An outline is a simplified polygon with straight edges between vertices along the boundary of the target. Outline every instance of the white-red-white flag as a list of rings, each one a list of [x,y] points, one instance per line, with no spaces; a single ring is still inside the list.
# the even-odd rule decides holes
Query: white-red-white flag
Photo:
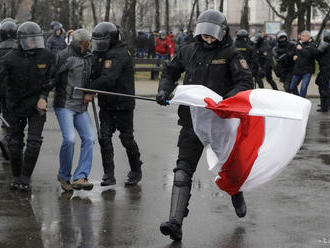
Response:
[[[177,87],[172,103],[190,106],[192,119],[195,132],[205,147],[209,167],[217,176],[215,180],[218,187],[232,196],[239,191],[246,191],[254,188],[270,180],[280,173],[290,162],[303,144],[309,114],[312,102],[304,98],[279,91],[264,89],[257,89],[244,91],[224,100],[217,94],[208,88],[201,85],[185,85]]]

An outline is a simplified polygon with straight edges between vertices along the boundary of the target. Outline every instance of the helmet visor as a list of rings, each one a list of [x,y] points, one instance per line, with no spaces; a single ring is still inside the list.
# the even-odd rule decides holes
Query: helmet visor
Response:
[[[226,33],[225,29],[218,25],[211,23],[203,22],[205,23],[198,23],[196,26],[196,28],[194,36],[205,34],[203,35],[209,35],[215,37],[218,41],[222,41]]]
[[[107,51],[109,47],[110,40],[108,39],[98,39],[92,38],[92,51]]]
[[[36,49],[45,48],[45,46],[43,36],[34,36],[30,37],[24,37],[20,38],[20,44],[23,50],[31,50]]]

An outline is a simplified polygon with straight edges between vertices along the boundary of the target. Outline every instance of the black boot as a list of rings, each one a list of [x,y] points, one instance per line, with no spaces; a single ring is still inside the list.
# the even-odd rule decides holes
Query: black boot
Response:
[[[101,186],[107,186],[114,185],[116,184],[116,180],[113,174],[112,175],[110,174],[104,174],[102,178]]]
[[[181,170],[176,170],[174,178],[174,182],[172,190],[171,201],[171,205],[169,221],[161,223],[160,227],[160,231],[165,235],[169,235],[172,240],[177,241],[182,241],[182,226],[183,218],[187,216],[189,211],[187,207],[188,207],[188,203],[190,198],[191,182],[191,176],[186,173],[185,171]]]
[[[130,171],[127,176],[128,177],[126,181],[125,180],[125,185],[127,186],[131,186],[135,185],[139,182],[141,181],[142,177],[142,173],[141,168],[140,170],[134,171]]]
[[[243,194],[243,192],[240,192],[236,194],[232,196],[231,195],[232,203],[235,209],[236,215],[240,218],[244,217],[246,214],[247,210]]]

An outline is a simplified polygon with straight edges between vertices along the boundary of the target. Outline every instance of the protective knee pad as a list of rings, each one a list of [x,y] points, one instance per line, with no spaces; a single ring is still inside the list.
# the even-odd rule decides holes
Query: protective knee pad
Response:
[[[191,182],[192,184],[191,177],[191,176],[183,170],[177,170],[176,172],[175,170],[174,181],[174,185],[178,187],[184,187],[186,186],[191,187]]]

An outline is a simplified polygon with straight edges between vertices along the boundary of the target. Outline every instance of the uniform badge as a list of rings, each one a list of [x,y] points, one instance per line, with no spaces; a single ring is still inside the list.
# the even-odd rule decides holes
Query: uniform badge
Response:
[[[249,69],[249,67],[245,59],[241,59],[239,60],[241,65],[243,69]]]
[[[101,58],[99,58],[98,61],[100,63],[104,60]]]
[[[269,54],[266,52],[264,52],[263,55],[266,56]]]
[[[243,48],[235,48],[239,51],[247,51],[247,48],[241,47]]]
[[[226,59],[213,59],[211,63],[212,64],[226,64],[227,60],[226,62]]]
[[[37,64],[38,69],[45,69],[47,66],[47,64]]]
[[[112,61],[110,60],[105,60],[104,63],[104,68],[108,69],[111,68],[112,64]]]

